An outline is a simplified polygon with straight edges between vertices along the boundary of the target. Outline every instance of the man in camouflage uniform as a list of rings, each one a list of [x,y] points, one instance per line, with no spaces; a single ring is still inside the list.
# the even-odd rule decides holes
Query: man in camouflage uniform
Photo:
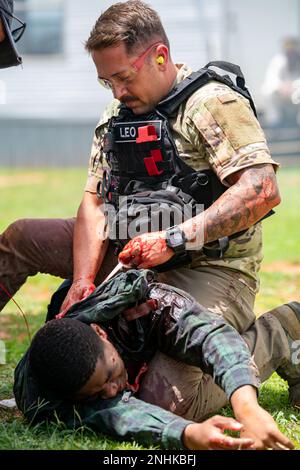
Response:
[[[247,229],[243,235],[231,241],[228,251],[222,259],[208,259],[203,253],[201,245],[197,247],[197,255],[190,265],[161,274],[160,281],[187,291],[206,308],[221,315],[241,333],[246,332],[255,320],[253,307],[258,285],[258,272],[262,257],[261,225],[258,221],[280,202],[275,174],[277,165],[271,158],[263,132],[251,109],[248,101],[225,85],[212,81],[195,92],[180,107],[178,115],[169,123],[180,157],[196,169],[211,168],[228,189],[214,204],[191,222],[185,222],[181,227],[189,243],[195,238],[195,229],[204,234],[204,244]],[[150,111],[177,84],[192,72],[186,65],[173,63],[169,53],[169,43],[156,12],[141,2],[135,0],[111,6],[98,20],[86,45],[95,63],[100,80],[111,88],[115,99],[105,112],[96,129],[93,144],[86,187],[76,220],[22,220],[14,223],[0,236],[0,281],[13,295],[26,280],[27,276],[42,272],[73,279],[73,284],[62,307],[62,314],[76,302],[85,298],[110,271],[117,262],[112,245],[104,236],[105,218],[102,208],[102,201],[97,198],[96,188],[106,164],[103,149],[103,139],[110,116],[117,114],[120,101],[138,115]],[[190,418],[199,419],[204,409],[199,404],[199,389],[205,387],[206,377],[202,372],[158,353],[153,359],[141,393],[141,398]],[[145,249],[138,252],[139,266],[144,268],[158,265],[172,258],[174,253],[166,244],[164,232],[141,236],[134,244],[142,240]],[[271,357],[277,356],[265,332],[257,328],[257,342],[264,345]],[[223,397],[209,396],[213,409],[218,408],[223,402]],[[6,295],[0,290],[0,309],[7,301]],[[276,319],[273,324],[274,336],[281,327]],[[132,63],[140,63],[134,68]]]

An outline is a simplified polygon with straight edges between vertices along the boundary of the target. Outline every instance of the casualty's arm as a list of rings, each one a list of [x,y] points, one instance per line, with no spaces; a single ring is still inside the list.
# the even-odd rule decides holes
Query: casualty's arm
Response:
[[[202,423],[193,423],[160,408],[133,397],[130,393],[125,392],[122,397],[118,396],[114,399],[97,401],[78,412],[82,419],[76,425],[85,425],[100,432],[105,433],[120,439],[133,440],[146,446],[157,445],[165,449],[189,449],[193,450],[204,449],[226,449],[249,448],[253,443],[252,438],[233,438],[224,435],[225,429],[240,431],[244,426],[231,418],[216,416]]]
[[[172,331],[171,335],[176,337],[176,341],[167,341],[170,355],[185,362],[201,367],[204,371],[210,373],[216,382],[226,393],[232,405],[235,416],[239,423],[244,424],[243,436],[253,438],[255,450],[268,448],[277,449],[285,448],[292,449],[293,445],[290,440],[281,433],[271,415],[259,406],[257,399],[257,390],[259,383],[258,370],[250,355],[249,349],[241,336],[220,317],[205,310],[195,312],[188,311],[183,314],[178,321],[177,328]],[[172,342],[174,345],[172,350]]]
[[[200,367],[203,371],[212,375],[215,381],[225,392],[229,399],[235,390],[244,385],[251,385],[257,389],[260,384],[259,373],[255,364],[251,357],[250,352],[245,342],[238,332],[231,326],[220,316],[209,311],[194,301],[194,302],[187,306],[174,325],[160,341],[160,349],[175,358],[191,365]]]

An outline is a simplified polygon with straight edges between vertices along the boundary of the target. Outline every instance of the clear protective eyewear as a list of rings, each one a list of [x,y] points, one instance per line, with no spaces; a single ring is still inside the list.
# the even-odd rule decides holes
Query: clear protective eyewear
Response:
[[[148,47],[135,61],[131,64],[129,69],[123,72],[119,72],[126,74],[126,77],[113,78],[113,80],[116,84],[123,85],[127,85],[133,81],[140,70],[144,64],[145,59],[154,47],[158,46],[162,42],[156,42]],[[98,81],[100,85],[107,89],[112,90],[113,88],[113,83],[109,80],[104,78],[98,77]]]

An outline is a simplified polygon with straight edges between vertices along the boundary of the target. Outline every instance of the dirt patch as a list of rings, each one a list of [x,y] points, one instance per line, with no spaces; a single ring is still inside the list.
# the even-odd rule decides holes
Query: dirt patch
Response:
[[[273,263],[263,264],[262,267],[262,271],[265,272],[277,272],[285,274],[293,274],[300,275],[300,263],[290,263],[282,261],[271,262]]]
[[[7,315],[1,314],[0,320],[0,324],[3,325],[8,325],[12,323],[12,320],[11,315]]]
[[[16,174],[6,175],[0,175],[0,188],[19,186],[39,184],[43,183],[45,180],[45,175],[42,173],[35,172],[33,173]]]
[[[0,409],[0,422],[8,422],[15,418],[22,418],[22,413],[17,409],[12,410],[8,410]]]

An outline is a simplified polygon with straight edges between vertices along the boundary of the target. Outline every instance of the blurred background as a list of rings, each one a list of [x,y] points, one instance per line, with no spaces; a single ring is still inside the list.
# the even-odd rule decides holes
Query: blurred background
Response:
[[[83,193],[93,132],[105,105],[111,100],[111,94],[98,85],[94,65],[84,49],[84,43],[99,14],[114,2],[105,0],[15,0],[15,14],[27,23],[26,31],[17,46],[23,57],[23,66],[0,70],[0,233],[17,218],[32,217],[71,217],[75,215]],[[300,0],[147,0],[161,16],[171,43],[174,61],[187,63],[197,70],[211,60],[228,60],[240,65],[257,106],[260,120],[266,132],[273,157],[282,164],[278,177],[282,201],[275,214],[264,222],[264,260],[261,272],[261,288],[255,304],[255,311],[258,315],[278,305],[293,300],[300,300],[300,233],[299,229],[300,173],[300,126],[299,122],[300,76],[297,39],[300,35]],[[54,429],[32,431],[26,427],[17,413],[0,411],[0,449],[83,449],[114,448],[111,443],[83,433],[66,434]],[[14,303],[10,301],[0,315],[0,399],[11,398],[14,367],[29,344],[24,321]],[[300,448],[300,413],[288,404],[287,386],[276,374],[261,388],[260,401],[272,414],[283,432]],[[26,314],[32,336],[42,323],[50,297],[62,281],[58,278],[39,274],[31,278],[14,297]],[[1,365],[1,344],[6,352],[6,365]]]
[[[25,33],[17,46],[23,56],[23,67],[0,70],[0,164],[11,167],[22,166],[87,166],[93,130],[105,105],[110,99],[110,93],[99,87],[92,61],[84,49],[84,44],[95,21],[101,12],[115,2],[102,0],[15,0],[15,14],[28,24]],[[296,88],[291,93],[295,102],[286,104],[293,115],[291,119],[284,119],[285,125],[281,122],[281,111],[275,101],[278,97],[270,96],[275,73],[280,74],[280,55],[283,50],[283,41],[287,38],[298,38],[300,34],[300,0],[215,0],[148,0],[150,4],[159,12],[171,41],[173,59],[178,62],[186,62],[196,70],[211,60],[228,60],[240,65],[246,77],[246,82],[253,95],[259,112],[260,120],[266,131],[274,157],[284,157],[286,162],[300,156],[300,146],[298,111],[300,99],[300,68],[289,85]]]

